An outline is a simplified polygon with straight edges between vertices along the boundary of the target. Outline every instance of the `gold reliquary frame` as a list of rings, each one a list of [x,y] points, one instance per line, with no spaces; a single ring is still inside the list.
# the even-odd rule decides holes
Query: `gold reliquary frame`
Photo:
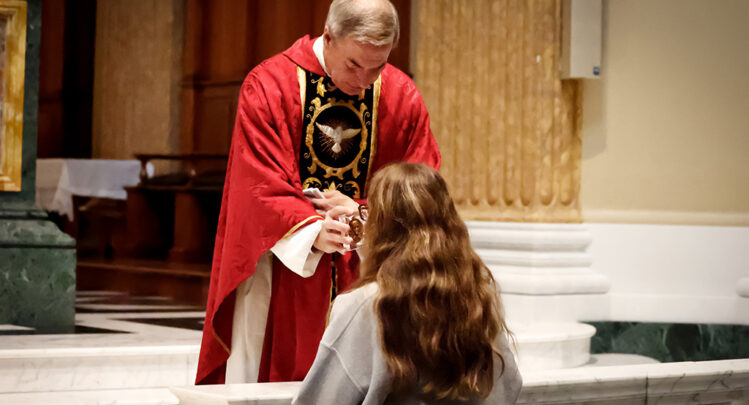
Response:
[[[27,2],[17,0],[0,0],[0,27],[4,27],[4,49],[0,63],[0,78],[2,111],[0,115],[0,191],[21,191],[23,116],[27,12]]]

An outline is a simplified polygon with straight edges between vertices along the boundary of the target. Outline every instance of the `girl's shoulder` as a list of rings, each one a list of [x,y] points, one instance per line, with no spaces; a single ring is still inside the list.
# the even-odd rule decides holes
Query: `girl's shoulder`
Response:
[[[353,304],[362,303],[366,301],[373,301],[378,291],[378,287],[376,283],[372,282],[355,289],[346,292],[337,296],[333,304],[335,308],[336,303],[340,302],[344,305],[348,306]]]
[[[373,303],[377,293],[377,287],[376,283],[371,283],[337,296],[332,305],[327,328],[322,342],[331,345],[343,335],[353,329],[358,333],[375,326],[374,320]]]

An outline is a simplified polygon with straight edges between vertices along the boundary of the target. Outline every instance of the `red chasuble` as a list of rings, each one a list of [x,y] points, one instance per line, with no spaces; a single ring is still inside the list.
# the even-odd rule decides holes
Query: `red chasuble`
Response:
[[[388,63],[372,88],[353,98],[340,92],[325,74],[312,49],[313,41],[307,35],[284,52],[261,63],[248,74],[241,87],[215,244],[207,309],[196,382],[200,384],[223,383],[231,341],[236,287],[254,273],[259,258],[279,241],[304,226],[322,219],[301,191],[306,187],[335,188],[356,199],[366,200],[366,183],[379,168],[396,161],[421,162],[438,169],[441,157],[429,126],[429,118],[420,94],[411,78]],[[305,279],[288,269],[274,257],[272,268],[272,289],[258,382],[302,380],[312,363],[325,327],[326,317],[334,288],[344,289],[358,277],[357,255],[323,255],[313,276]]]

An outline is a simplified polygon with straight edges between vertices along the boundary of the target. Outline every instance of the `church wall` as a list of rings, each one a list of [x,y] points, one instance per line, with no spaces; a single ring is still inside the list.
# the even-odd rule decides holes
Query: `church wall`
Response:
[[[594,238],[590,249],[594,270],[611,279],[608,320],[653,322],[691,322],[749,324],[748,261],[746,242],[749,237],[749,134],[749,54],[745,42],[749,35],[749,5],[746,1],[638,0],[630,1],[604,1],[602,78],[583,82],[583,100],[581,201],[582,215]]]
[[[603,61],[601,79],[584,81],[583,99],[581,204],[584,221],[664,224],[749,225],[749,113],[749,52],[745,43],[749,35],[749,4],[741,0],[710,2],[695,0],[627,1],[607,1],[604,5]]]
[[[749,325],[749,289],[742,288],[742,282],[749,282],[749,251],[746,247],[749,236],[749,226],[721,226],[615,223],[586,223],[593,237],[589,252],[592,258],[592,269],[610,280],[606,315],[597,319],[586,319],[595,321],[608,320],[621,321],[734,324]]]
[[[163,153],[177,152],[179,139],[179,86],[182,78],[181,65],[184,1],[143,0],[135,2],[124,0],[99,0],[97,4],[97,20],[96,25],[92,157],[97,158],[131,159],[136,152]]]

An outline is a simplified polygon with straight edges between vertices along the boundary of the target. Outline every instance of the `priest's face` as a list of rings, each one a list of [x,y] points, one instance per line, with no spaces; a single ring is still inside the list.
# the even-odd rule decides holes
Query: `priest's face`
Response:
[[[356,41],[350,36],[339,38],[332,38],[326,28],[323,35],[324,45],[324,58],[327,70],[334,84],[346,94],[355,95],[370,87],[378,77],[385,66],[393,45],[378,46],[367,43]]]

